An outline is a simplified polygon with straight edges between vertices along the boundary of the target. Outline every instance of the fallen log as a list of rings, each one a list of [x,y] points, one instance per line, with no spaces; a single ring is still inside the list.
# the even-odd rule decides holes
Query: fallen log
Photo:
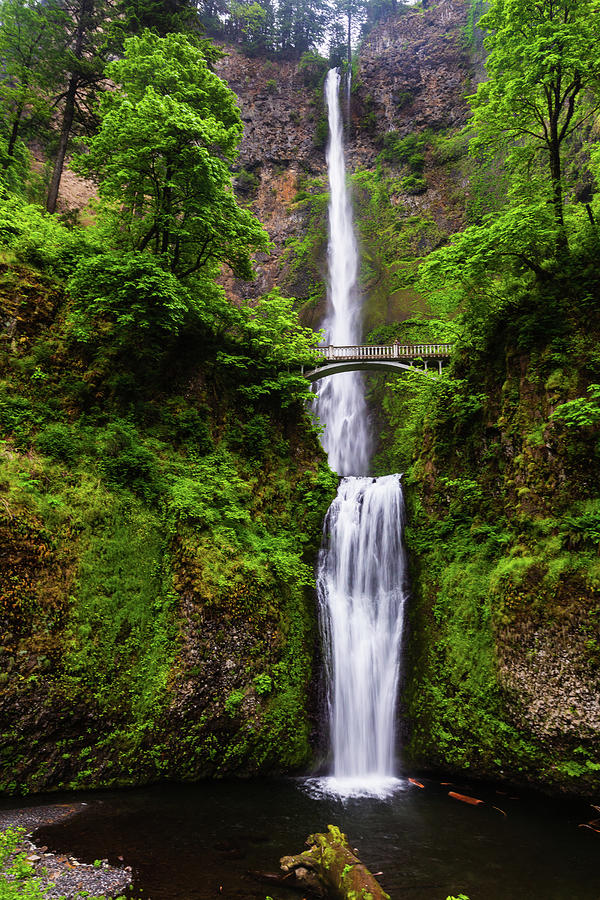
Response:
[[[448,792],[448,796],[470,805],[478,806],[483,804],[485,802],[483,800],[459,793],[452,791]]]
[[[327,834],[319,833],[309,836],[306,842],[310,849],[294,856],[285,856],[280,861],[281,869],[287,873],[295,873],[296,879],[310,889],[314,887],[315,879],[325,892],[325,896],[337,900],[390,900],[389,896],[382,888],[370,872],[353,853],[345,836],[337,826],[329,825]]]

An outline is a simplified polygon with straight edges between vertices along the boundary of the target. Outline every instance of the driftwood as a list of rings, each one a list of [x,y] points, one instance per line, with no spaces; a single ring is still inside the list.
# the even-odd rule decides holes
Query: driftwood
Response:
[[[353,853],[344,834],[335,826],[329,825],[327,834],[322,833],[311,835],[306,842],[310,849],[295,856],[285,856],[280,861],[282,870],[287,873],[294,873],[297,880],[305,885],[308,890],[320,889],[320,894],[333,900],[390,900],[375,878]]]

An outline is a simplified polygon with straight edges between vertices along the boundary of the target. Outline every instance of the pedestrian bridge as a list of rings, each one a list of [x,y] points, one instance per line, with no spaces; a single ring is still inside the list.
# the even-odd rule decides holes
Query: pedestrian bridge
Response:
[[[415,370],[428,375],[441,373],[443,363],[449,359],[453,348],[453,344],[396,344],[376,345],[328,346],[319,349],[323,360],[312,370],[303,373],[310,383],[338,373],[353,371],[385,371],[398,373],[408,370]]]

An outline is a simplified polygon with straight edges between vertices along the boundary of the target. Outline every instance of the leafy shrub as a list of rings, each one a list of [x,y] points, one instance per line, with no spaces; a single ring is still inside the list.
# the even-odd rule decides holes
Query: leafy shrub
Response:
[[[139,435],[135,427],[126,421],[120,420],[110,424],[98,437],[96,447],[100,460],[100,466],[108,482],[131,490],[148,502],[154,501],[161,488],[161,480],[156,455],[141,443]]]
[[[412,174],[402,178],[401,183],[402,188],[407,194],[416,195],[424,193],[427,189],[427,183],[425,179],[417,175]]]
[[[443,134],[436,136],[433,160],[438,165],[443,165],[447,163],[456,161],[466,156],[468,150],[469,140],[469,135],[467,131],[462,130],[449,135]]]
[[[258,189],[259,183],[259,177],[253,172],[242,168],[235,176],[235,186],[237,191],[245,195],[253,194]]]
[[[225,710],[229,716],[234,717],[238,711],[244,698],[244,693],[240,690],[233,690],[228,696],[225,701]]]
[[[78,454],[78,441],[69,427],[59,423],[52,423],[45,427],[37,436],[36,441],[36,445],[39,451],[50,457],[68,462],[72,462]]]
[[[578,516],[566,515],[561,523],[559,531],[563,545],[570,550],[581,549],[585,547],[600,548],[600,510],[593,510]]]
[[[408,163],[409,167],[413,173],[418,174],[422,173],[424,168],[425,162],[425,156],[421,153],[414,153],[409,156]]]
[[[166,337],[179,332],[191,304],[189,292],[173,274],[164,270],[158,259],[146,254],[133,252],[109,252],[81,261],[69,282],[69,289],[75,301],[74,310],[68,323],[73,336],[82,343],[107,342],[117,348],[141,356],[155,353],[157,346],[162,346]]]
[[[329,128],[327,119],[323,114],[318,120],[315,130],[314,143],[315,148],[320,149],[324,148],[327,142],[329,132]]]
[[[256,692],[259,695],[264,695],[268,694],[272,691],[273,685],[271,677],[264,673],[260,673],[254,677],[253,681]]]
[[[79,262],[97,252],[97,236],[93,229],[69,228],[60,222],[57,217],[48,215],[38,205],[26,203],[14,195],[0,198],[0,244],[13,250],[20,260],[57,276],[68,277]]]
[[[550,418],[555,421],[560,421],[567,429],[577,429],[595,426],[600,423],[600,384],[591,384],[587,391],[589,399],[583,398],[577,398],[560,405],[555,409]]]
[[[381,158],[385,161],[398,164],[404,163],[409,165],[412,171],[422,171],[424,163],[424,158],[421,152],[427,144],[427,135],[411,133],[402,139],[397,131],[389,131],[382,138],[383,148]]]
[[[318,89],[322,84],[329,68],[329,61],[314,51],[308,51],[302,54],[298,66],[298,70],[302,75],[305,85],[312,89]]]
[[[211,431],[207,421],[206,409],[201,410],[194,406],[189,406],[181,399],[181,405],[166,411],[163,420],[169,429],[169,435],[175,442],[184,444],[188,447],[193,447],[198,453],[209,453],[213,447]]]
[[[234,458],[221,450],[206,457],[197,463],[192,477],[183,476],[174,478],[171,485],[170,506],[177,518],[184,521],[193,521],[203,527],[224,527],[238,529],[250,523],[250,515],[243,505],[249,494],[249,484],[241,479],[236,469]]]

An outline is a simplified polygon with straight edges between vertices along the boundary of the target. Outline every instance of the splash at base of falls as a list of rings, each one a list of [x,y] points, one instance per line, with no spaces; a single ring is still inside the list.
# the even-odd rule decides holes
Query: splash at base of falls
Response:
[[[388,799],[400,792],[409,789],[410,785],[406,779],[390,776],[359,776],[348,778],[340,778],[333,776],[316,777],[303,779],[301,785],[303,790],[310,796],[316,799],[328,797],[336,797],[343,801],[356,799],[369,798],[384,800]]]

